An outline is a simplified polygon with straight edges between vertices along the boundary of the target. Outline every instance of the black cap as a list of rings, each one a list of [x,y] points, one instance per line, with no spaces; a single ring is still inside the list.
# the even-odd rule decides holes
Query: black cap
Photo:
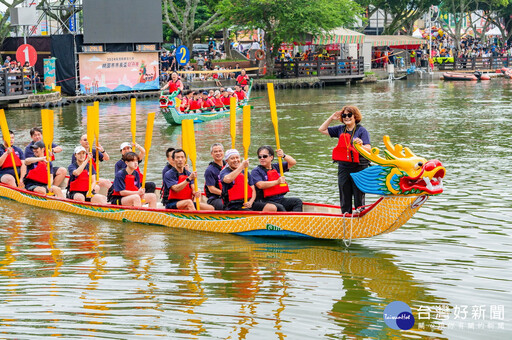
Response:
[[[204,95],[208,95],[208,92],[205,91],[201,93]]]
[[[37,142],[32,145],[31,146],[32,149],[43,148],[44,150],[45,146],[45,145],[43,141],[39,141]]]

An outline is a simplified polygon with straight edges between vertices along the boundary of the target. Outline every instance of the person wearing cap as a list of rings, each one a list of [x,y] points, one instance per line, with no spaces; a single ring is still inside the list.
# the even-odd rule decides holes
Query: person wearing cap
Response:
[[[263,202],[272,203],[277,206],[278,211],[289,211],[302,212],[302,200],[294,197],[285,197],[285,194],[290,190],[284,176],[280,176],[279,163],[271,163],[274,159],[274,150],[269,146],[265,145],[257,149],[257,154],[260,164],[252,170],[251,174],[254,179],[257,195],[257,199]],[[283,151],[279,148],[276,155],[282,158],[282,162],[283,172],[288,172],[290,168],[296,164],[296,160],[289,155],[285,155]]]
[[[132,145],[132,144],[125,142],[120,145],[121,159],[115,163],[115,175],[121,170],[127,168],[126,162],[124,159],[124,155],[128,153],[128,152],[132,152]],[[133,146],[139,150],[139,154],[136,154],[138,158],[138,164],[140,164],[144,158],[146,150],[142,146],[137,143],[136,142]],[[154,193],[156,189],[156,185],[154,182],[150,182],[146,181],[145,185],[145,189],[147,193]],[[140,178],[142,179],[143,175],[140,171],[139,165],[135,169],[138,173]]]
[[[212,98],[209,98],[208,93],[209,92],[204,91],[202,94],[202,110],[205,111],[214,111],[215,109],[215,104]]]
[[[226,107],[229,107],[230,105],[230,98],[234,91],[230,88],[229,88],[223,92],[222,93],[222,97],[221,97],[223,105]]]
[[[108,161],[110,160],[110,157],[104,148],[98,143],[98,158],[99,162]],[[99,178],[98,183],[97,183],[100,187],[104,187],[108,190],[111,187],[112,183],[110,180],[103,178]],[[81,135],[80,144],[86,151],[89,150],[89,144],[87,138],[87,134]],[[92,149],[92,160],[94,169],[96,169],[96,149],[94,146]],[[71,164],[75,163],[77,159],[74,152],[71,159]]]
[[[23,151],[18,147],[14,145],[14,133],[9,129],[11,147],[8,146],[4,138],[4,143],[0,147],[0,182],[11,186],[16,187],[17,184],[19,188],[24,188],[24,184],[22,180],[18,183],[16,183],[16,178],[14,170],[14,166],[16,166],[18,176],[21,180],[25,176],[26,172],[26,166],[24,160],[25,159]],[[13,154],[14,158],[14,164],[12,158],[9,154]]]
[[[235,149],[230,149],[225,152],[225,158],[227,165],[224,169],[220,171],[219,177],[222,184],[222,195],[225,210],[241,210],[268,211],[273,212],[277,211],[276,205],[270,203],[258,202],[255,201],[256,197],[254,183],[252,176],[248,173],[248,201],[244,204],[244,173],[249,165],[249,161],[247,160],[240,161],[240,153]]]
[[[170,170],[165,173],[164,178],[164,184],[169,190],[166,205],[166,209],[189,210],[196,210],[196,206],[193,200],[196,198],[200,198],[201,193],[198,191],[194,191],[193,181],[197,176],[197,172],[191,172],[186,169],[187,157],[185,151],[181,149],[175,149],[172,154],[172,158],[176,165]],[[214,210],[214,207],[205,203],[200,203],[200,210]]]
[[[240,74],[236,79],[237,84],[241,86],[244,91],[248,91],[248,86],[250,79],[248,75],[246,74],[246,70],[244,69],[242,69]]]
[[[215,109],[218,111],[221,111],[225,109],[223,101],[221,96],[221,92],[218,90],[217,89],[214,93],[214,97],[213,100],[215,105]]]
[[[24,179],[24,183],[26,190],[46,195],[48,192],[47,160],[45,154],[45,145],[43,141],[38,141],[31,145],[34,157],[29,157],[25,159],[25,163],[27,166],[27,173]],[[50,190],[56,197],[63,198],[65,197],[59,187],[50,183]],[[50,161],[50,171],[53,169]],[[49,181],[53,181],[51,177]]]
[[[95,191],[99,191],[99,186],[96,185],[96,178],[95,173],[96,173],[94,165],[92,169],[91,185],[93,197],[86,197],[89,190],[89,183],[90,161],[93,157],[93,155],[87,152],[83,146],[77,146],[74,151],[74,161],[69,165],[68,170],[70,175],[68,183],[67,194],[67,198],[79,201],[84,201],[101,204],[106,204],[107,200],[106,196],[100,194],[96,194]]]
[[[38,128],[39,127],[35,127],[30,130],[30,135],[32,139],[32,142],[28,144],[25,150],[24,154],[25,158],[35,157],[32,147],[36,142],[43,140],[42,129]],[[67,174],[67,170],[63,167],[53,167],[52,165],[53,185],[60,186],[63,182]],[[50,151],[50,155],[51,161],[55,161],[55,153],[59,153],[63,151],[62,147],[61,147],[56,144],[52,142],[51,150]],[[46,155],[46,148],[43,153]]]
[[[204,189],[207,199],[207,203],[213,206],[217,210],[224,210],[224,204],[222,198],[222,185],[220,181],[219,176],[220,172],[225,165],[224,156],[224,149],[222,144],[218,143],[214,143],[210,148],[211,155],[213,159],[209,164],[204,174],[205,180],[205,184]]]
[[[139,159],[136,153],[130,151],[125,153],[123,157],[126,167],[118,171],[115,176],[112,195],[109,197],[109,201],[113,204],[117,205],[141,207],[143,199],[149,206],[149,208],[156,208],[157,196],[153,193],[146,193],[146,189],[141,187],[142,182],[142,178],[137,170]]]

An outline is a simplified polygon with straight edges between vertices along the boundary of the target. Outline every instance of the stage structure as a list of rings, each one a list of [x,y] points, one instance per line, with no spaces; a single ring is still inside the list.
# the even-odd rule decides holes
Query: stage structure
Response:
[[[72,95],[91,95],[103,93],[151,90],[159,90],[159,51],[163,40],[161,0],[71,0],[65,5],[45,5],[37,0],[33,0],[30,5],[37,6],[38,20],[37,24],[29,28],[27,43],[34,43],[41,60],[35,67],[42,75],[42,58],[56,57],[56,79],[63,92]],[[7,38],[2,49],[8,51],[15,50],[20,44],[20,38]],[[9,53],[3,53],[5,58]]]

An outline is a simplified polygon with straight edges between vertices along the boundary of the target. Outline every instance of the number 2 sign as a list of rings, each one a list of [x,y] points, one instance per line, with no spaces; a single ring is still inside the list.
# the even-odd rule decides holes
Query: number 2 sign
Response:
[[[190,58],[190,53],[187,47],[183,45],[180,45],[177,49],[176,55],[176,59],[179,65],[185,65],[189,62]]]
[[[30,66],[34,66],[37,60],[37,53],[34,47],[28,44],[24,44],[20,46],[19,46],[16,52],[16,60],[20,62],[23,66],[28,60]]]

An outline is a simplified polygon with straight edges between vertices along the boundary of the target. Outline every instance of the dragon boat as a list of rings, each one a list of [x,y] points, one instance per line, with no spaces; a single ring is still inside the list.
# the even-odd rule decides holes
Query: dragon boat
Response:
[[[198,123],[227,117],[231,114],[229,108],[226,110],[214,112],[190,113],[186,113],[180,112],[178,108],[181,102],[177,97],[178,92],[176,91],[168,95],[162,94],[160,98],[160,111],[168,123],[172,125],[181,125],[183,120],[188,119],[193,119],[194,123]],[[237,104],[236,113],[239,114],[243,111],[242,107],[248,103],[252,88],[252,80],[251,80],[247,94],[247,98]]]
[[[0,184],[0,197],[48,210],[55,210],[116,221],[132,222],[201,231],[254,236],[283,237],[299,237],[325,239],[351,239],[366,238],[394,231],[407,222],[427,200],[429,196],[436,195],[443,192],[442,180],[445,175],[445,169],[439,160],[427,160],[413,154],[409,148],[391,144],[389,137],[385,136],[384,141],[386,148],[385,157],[380,157],[378,148],[374,148],[369,152],[356,145],[357,149],[364,157],[377,164],[352,175],[356,184],[363,192],[381,195],[375,203],[361,208],[351,214],[340,214],[340,206],[314,203],[304,203],[303,212],[276,212],[272,213],[247,211],[190,211],[111,205],[102,205],[52,197]]]

